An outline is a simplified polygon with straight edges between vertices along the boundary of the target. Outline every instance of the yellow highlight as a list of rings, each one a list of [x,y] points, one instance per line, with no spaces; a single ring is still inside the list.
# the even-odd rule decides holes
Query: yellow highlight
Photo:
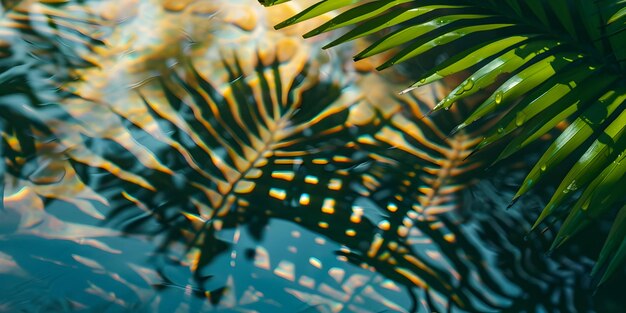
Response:
[[[423,289],[427,289],[427,284],[420,278],[412,272],[406,269],[402,268],[396,268],[396,272],[405,277],[415,284],[417,286]]]
[[[374,240],[371,245],[369,250],[367,253],[367,255],[371,258],[375,256],[378,252],[384,240],[383,239],[380,235],[381,234],[376,234]]]
[[[445,226],[442,222],[438,221],[440,222],[436,222],[429,225],[429,227],[433,230],[437,230],[443,228]]]
[[[390,203],[387,205],[387,209],[391,212],[396,212],[398,209],[397,205],[393,203]]]
[[[185,217],[191,222],[195,230],[199,230],[203,227],[205,226],[206,220],[199,216],[194,214],[188,213],[183,211],[182,214]]]
[[[299,203],[302,205],[308,205],[310,202],[310,198],[309,194],[305,193],[304,193],[300,195]]]
[[[186,258],[189,262],[188,266],[189,266],[192,271],[196,271],[197,270],[200,258],[200,254],[201,254],[199,249],[193,249],[187,253]]]
[[[269,195],[274,198],[281,200],[285,200],[286,196],[286,191],[282,189],[275,188],[271,188],[269,192]]]
[[[334,214],[335,212],[334,205],[335,207],[335,200],[330,198],[325,198],[322,207],[322,212],[328,214]]]
[[[311,175],[307,175],[305,178],[305,182],[311,184],[317,184],[319,183],[319,179],[316,177]]]
[[[302,159],[278,159],[274,161],[275,164],[284,165],[300,165],[304,162],[303,161]]]
[[[247,173],[244,177],[247,179],[255,179],[261,177],[263,173],[264,172],[259,169],[255,168],[250,168]]]
[[[409,228],[408,228],[405,226],[402,225],[398,227],[397,232],[398,236],[402,238],[404,238],[408,236],[409,232]]]
[[[363,214],[363,208],[362,208],[358,206],[353,206],[352,209],[353,213],[351,214],[350,219],[351,222],[356,224],[361,222],[361,217]]]
[[[322,165],[328,164],[330,162],[326,159],[322,158],[316,158],[318,159],[314,159],[313,158],[312,163]]]
[[[250,181],[244,180],[238,182],[235,186],[234,191],[239,194],[245,194],[249,193],[253,191],[256,185],[256,184]]]
[[[329,228],[329,224],[325,222],[319,222],[318,225],[320,228],[327,229]]]
[[[350,221],[353,223],[357,224],[361,222],[361,215],[360,215],[353,213],[350,217]]]
[[[384,220],[380,222],[379,222],[378,226],[381,230],[388,231],[390,229],[390,225],[389,221],[385,220]]]
[[[364,174],[362,177],[363,181],[364,184],[369,187],[372,187],[372,189],[376,189],[375,188],[380,186],[380,184],[378,180],[373,176],[368,174]]]
[[[413,222],[410,218],[406,217],[404,219],[403,217],[403,222],[402,222],[405,227],[410,228],[413,226]]]
[[[425,272],[430,274],[435,275],[434,271],[431,269],[425,264],[415,257],[411,255],[404,255],[404,259],[406,260],[417,267]]]
[[[388,247],[391,251],[395,251],[398,247],[398,243],[394,241],[392,241],[388,244]]]
[[[295,175],[295,173],[291,171],[275,171],[271,173],[272,178],[279,179],[287,181],[291,181],[294,179]]]
[[[339,179],[332,179],[329,181],[328,188],[328,189],[333,190],[340,190],[342,186],[342,181]]]
[[[364,144],[372,144],[372,145],[376,143],[376,140],[372,137],[369,135],[362,135],[357,138],[357,140],[358,142]]]
[[[334,156],[333,159],[334,161],[339,162],[349,162],[350,160],[350,158],[345,156]]]
[[[322,267],[322,263],[319,259],[312,257],[309,260],[310,264],[319,269],[323,268]]]
[[[456,238],[454,234],[446,234],[445,236],[444,234],[444,239],[449,242],[452,243],[456,241]]]
[[[354,237],[356,235],[356,231],[352,229],[347,229],[349,230],[345,230],[347,231],[345,232],[347,236],[352,237]]]

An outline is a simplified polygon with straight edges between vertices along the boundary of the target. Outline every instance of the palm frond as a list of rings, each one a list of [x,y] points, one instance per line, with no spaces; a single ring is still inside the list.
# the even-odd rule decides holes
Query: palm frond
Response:
[[[481,90],[494,88],[490,96],[471,113],[454,131],[459,130],[496,112],[505,112],[477,149],[483,148],[495,142],[510,141],[500,154],[499,160],[517,152],[567,119],[573,120],[532,169],[514,199],[519,197],[546,177],[557,174],[556,166],[568,157],[577,159],[565,176],[533,228],[550,216],[562,211],[563,202],[579,190],[584,190],[555,239],[555,247],[574,235],[587,224],[624,200],[618,191],[623,189],[623,174],[620,169],[625,148],[624,99],[626,26],[621,22],[626,4],[622,1],[535,0],[531,1],[402,1],[382,0],[363,3],[355,1],[321,1],[277,26],[284,27],[336,10],[342,10],[336,17],[307,33],[306,37],[345,27],[353,28],[327,46],[332,46],[375,33],[385,33],[382,37],[354,58],[359,59],[395,48],[397,52],[378,68],[382,69],[415,58],[433,58],[442,54],[449,58],[431,68],[417,71],[417,81],[409,90],[466,70],[473,73],[436,106],[434,110],[447,108]],[[616,253],[617,248],[610,239],[601,254],[601,260]],[[626,227],[620,223],[615,227]]]

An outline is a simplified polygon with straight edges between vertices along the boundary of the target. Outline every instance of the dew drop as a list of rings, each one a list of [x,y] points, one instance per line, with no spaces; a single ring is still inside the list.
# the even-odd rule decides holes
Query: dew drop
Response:
[[[497,129],[497,133],[500,134],[502,134],[504,132],[504,128],[501,127]]]
[[[542,164],[540,168],[541,172],[545,172],[547,168],[546,164]]]
[[[519,114],[516,116],[516,120],[515,122],[518,127],[522,126],[525,122],[525,114]]]
[[[443,109],[446,110],[446,111],[450,109],[450,106],[448,106]]]
[[[500,91],[496,93],[495,98],[495,102],[496,104],[500,104],[501,103],[503,99],[503,95],[501,91]]]
[[[466,91],[468,91],[472,89],[474,85],[474,81],[471,79],[469,79],[464,83],[463,88]]]
[[[575,180],[571,182],[567,188],[567,190],[574,191],[576,191],[578,188],[577,184],[576,186],[576,182]]]

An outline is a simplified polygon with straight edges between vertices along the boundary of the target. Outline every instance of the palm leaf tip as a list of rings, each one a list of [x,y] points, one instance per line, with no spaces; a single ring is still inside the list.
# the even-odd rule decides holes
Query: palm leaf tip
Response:
[[[259,3],[267,7],[267,6],[271,6],[287,2],[292,0],[259,0]]]
[[[540,216],[534,227],[560,210],[567,199],[578,199],[553,247],[561,245],[587,224],[581,220],[578,211],[582,210],[594,218],[601,218],[617,203],[624,200],[621,171],[611,164],[619,164],[625,149],[626,109],[625,68],[626,52],[626,2],[618,0],[594,1],[559,0],[509,1],[484,1],[479,4],[442,0],[425,2],[417,1],[320,1],[278,26],[283,27],[332,11],[344,12],[307,34],[311,36],[335,29],[349,27],[353,28],[325,47],[330,47],[376,33],[384,35],[354,57],[358,60],[386,51],[394,51],[391,57],[378,68],[383,69],[413,58],[427,58],[439,55],[449,55],[446,60],[418,73],[418,81],[403,92],[463,71],[472,71],[471,75],[436,106],[434,110],[445,109],[480,90],[494,90],[485,102],[472,111],[469,117],[457,126],[457,130],[499,112],[498,121],[478,148],[516,136],[501,152],[498,160],[505,159],[540,138],[566,120],[573,121],[553,142],[527,176],[513,200],[519,198],[547,177],[558,174],[556,167],[568,158],[576,161],[565,174],[553,197]],[[607,254],[619,256],[612,250],[601,252],[603,265]],[[497,80],[502,74],[509,78],[503,82]],[[623,220],[617,219],[614,225],[623,225]],[[615,195],[606,195],[607,190],[615,191]]]

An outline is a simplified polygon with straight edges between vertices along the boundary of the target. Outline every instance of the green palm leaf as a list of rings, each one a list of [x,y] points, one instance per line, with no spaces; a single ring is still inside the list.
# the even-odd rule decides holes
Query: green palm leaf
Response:
[[[507,157],[539,138],[565,120],[574,120],[557,139],[531,171],[515,198],[519,197],[546,177],[557,174],[556,166],[567,157],[578,160],[570,169],[534,226],[561,211],[564,201],[577,194],[577,190],[583,191],[557,238],[556,245],[572,236],[591,218],[598,218],[617,203],[625,200],[623,196],[597,196],[612,191],[623,190],[621,171],[609,169],[620,163],[624,150],[624,124],[626,61],[626,25],[624,21],[625,1],[540,0],[522,1],[402,1],[381,0],[364,2],[350,1],[321,1],[276,27],[285,27],[336,10],[342,11],[332,19],[304,36],[311,36],[339,28],[352,27],[349,31],[326,47],[347,42],[363,36],[378,33],[384,34],[368,48],[356,55],[356,60],[391,50],[393,55],[378,68],[382,69],[415,58],[433,58],[440,55],[448,55],[446,60],[429,68],[417,71],[418,81],[406,90],[416,88],[453,74],[471,70],[471,75],[438,104],[435,109],[447,108],[481,90],[493,90],[492,94],[470,114],[468,118],[457,126],[456,131],[497,112],[504,112],[478,149],[512,138],[498,159]],[[599,257],[604,262],[608,255],[616,255],[615,261],[622,258],[622,252],[615,252],[614,234]],[[615,227],[623,227],[619,218]],[[584,218],[578,211],[583,208]],[[609,272],[616,267],[612,263]]]

